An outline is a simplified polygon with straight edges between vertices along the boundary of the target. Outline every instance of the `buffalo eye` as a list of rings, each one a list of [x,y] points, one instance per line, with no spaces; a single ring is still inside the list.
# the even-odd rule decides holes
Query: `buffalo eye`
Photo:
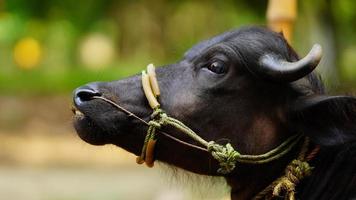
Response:
[[[226,72],[227,68],[224,62],[218,61],[214,61],[216,62],[213,62],[207,66],[208,69],[213,72],[217,74],[224,74]]]

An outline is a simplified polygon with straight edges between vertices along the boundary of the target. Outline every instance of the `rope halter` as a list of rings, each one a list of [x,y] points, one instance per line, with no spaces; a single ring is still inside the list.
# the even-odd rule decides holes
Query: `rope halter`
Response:
[[[144,93],[150,106],[153,110],[150,121],[148,123],[149,128],[148,128],[142,149],[141,155],[135,160],[139,164],[147,163],[145,164],[149,167],[153,167],[154,163],[154,149],[157,141],[156,134],[157,129],[160,129],[164,126],[171,126],[190,137],[206,148],[206,149],[212,156],[212,157],[218,161],[220,167],[217,172],[221,174],[228,174],[234,170],[237,162],[255,164],[261,164],[273,161],[287,154],[299,141],[302,137],[302,135],[296,135],[292,136],[275,148],[266,153],[258,155],[243,155],[236,151],[230,143],[224,145],[218,144],[213,141],[207,141],[202,138],[196,133],[180,121],[167,115],[160,107],[160,104],[157,99],[160,94],[157,78],[156,77],[155,68],[153,64],[149,64],[147,67],[147,71],[142,71],[142,85]]]

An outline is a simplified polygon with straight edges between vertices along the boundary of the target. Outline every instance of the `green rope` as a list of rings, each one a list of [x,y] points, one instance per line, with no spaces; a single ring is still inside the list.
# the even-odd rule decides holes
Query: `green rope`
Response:
[[[285,175],[279,179],[274,187],[272,192],[273,196],[283,196],[281,195],[287,196],[289,200],[295,200],[295,188],[296,186],[303,178],[311,175],[312,168],[307,162],[295,159],[287,167],[285,171]]]
[[[278,151],[281,149],[288,147],[294,146],[293,144],[298,142],[299,140],[302,136],[300,135],[295,135],[290,137],[280,145],[279,144],[278,148],[273,149],[270,151],[266,153],[259,155],[241,155],[242,160],[243,159],[250,160],[257,160],[263,158],[269,158],[273,155],[275,155],[279,153]]]
[[[298,142],[302,136],[300,135],[295,135],[289,138],[279,146],[264,154],[258,155],[242,155],[232,147],[230,143],[223,145],[218,144],[213,141],[208,142],[202,138],[192,130],[183,123],[176,119],[168,116],[163,110],[158,107],[157,106],[151,116],[152,120],[149,122],[149,126],[142,150],[141,158],[144,159],[145,154],[148,142],[150,138],[155,137],[156,129],[160,129],[163,125],[169,125],[179,130],[187,135],[202,145],[206,147],[213,157],[219,162],[220,168],[218,169],[218,173],[225,174],[232,172],[235,168],[237,162],[244,163],[257,164],[261,164],[273,161],[283,156],[291,150]]]
[[[148,128],[147,132],[142,149],[140,157],[141,160],[145,160],[146,153],[147,147],[147,143],[148,145],[149,140],[154,140],[156,136],[156,129],[159,128],[157,129],[161,128],[161,124],[159,122],[152,120],[147,124],[149,124],[149,128]]]
[[[254,197],[253,200],[270,200],[275,199],[279,197],[283,197],[287,200],[295,200],[296,186],[300,181],[306,177],[311,175],[313,168],[309,165],[308,160],[309,155],[315,155],[315,152],[313,151],[306,157],[306,153],[308,150],[310,139],[306,137],[299,153],[298,158],[291,161],[286,167],[283,175],[269,185],[263,190]]]

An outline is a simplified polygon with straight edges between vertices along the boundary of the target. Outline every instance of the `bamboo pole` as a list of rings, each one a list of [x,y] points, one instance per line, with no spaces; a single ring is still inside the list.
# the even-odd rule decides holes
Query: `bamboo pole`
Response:
[[[282,32],[284,36],[289,43],[291,43],[292,39],[293,29],[294,25],[297,15],[297,0],[269,0],[266,17],[268,22],[268,27],[277,32]]]

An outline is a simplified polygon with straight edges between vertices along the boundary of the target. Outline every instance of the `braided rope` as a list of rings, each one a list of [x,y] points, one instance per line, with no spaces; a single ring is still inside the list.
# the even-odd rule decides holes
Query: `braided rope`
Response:
[[[156,131],[156,129],[161,127],[161,124],[155,121],[151,121],[147,124],[149,124],[149,128],[148,128],[147,132],[143,145],[141,153],[141,155],[135,159],[138,164],[142,164],[146,161],[147,161],[146,157],[147,153],[146,154],[148,147],[148,143],[149,145],[150,141],[155,141]],[[148,163],[146,162],[149,166],[153,166],[149,161]]]
[[[156,130],[161,128],[164,125],[165,121],[164,121],[166,114],[161,111],[161,110],[157,108],[152,114],[151,117],[153,119],[148,122],[148,127],[149,125],[147,132],[143,145],[141,153],[141,155],[137,157],[136,161],[138,164],[142,164],[146,161],[147,166],[152,167],[153,165],[154,160],[153,155],[153,151],[156,139]],[[150,151],[148,155],[148,150],[149,144],[153,145],[153,146],[149,148],[153,148],[151,153]],[[147,157],[150,157],[149,162],[147,158]],[[157,120],[156,117],[159,116]]]
[[[276,197],[283,197],[288,200],[295,200],[295,189],[297,184],[304,178],[311,175],[312,168],[307,161],[311,154],[315,155],[316,154],[314,150],[307,156],[306,155],[310,141],[309,138],[305,138],[305,140],[302,147],[297,159],[294,160],[289,163],[286,168],[283,176],[282,176],[273,182],[253,198],[255,200],[269,199],[273,199]]]
[[[288,197],[289,200],[294,200],[295,198],[295,188],[298,183],[305,177],[309,176],[311,173],[312,169],[307,162],[298,160],[293,160],[287,167],[285,171],[285,175],[279,179],[277,184],[274,187],[272,192],[273,196],[280,196],[283,194]]]

